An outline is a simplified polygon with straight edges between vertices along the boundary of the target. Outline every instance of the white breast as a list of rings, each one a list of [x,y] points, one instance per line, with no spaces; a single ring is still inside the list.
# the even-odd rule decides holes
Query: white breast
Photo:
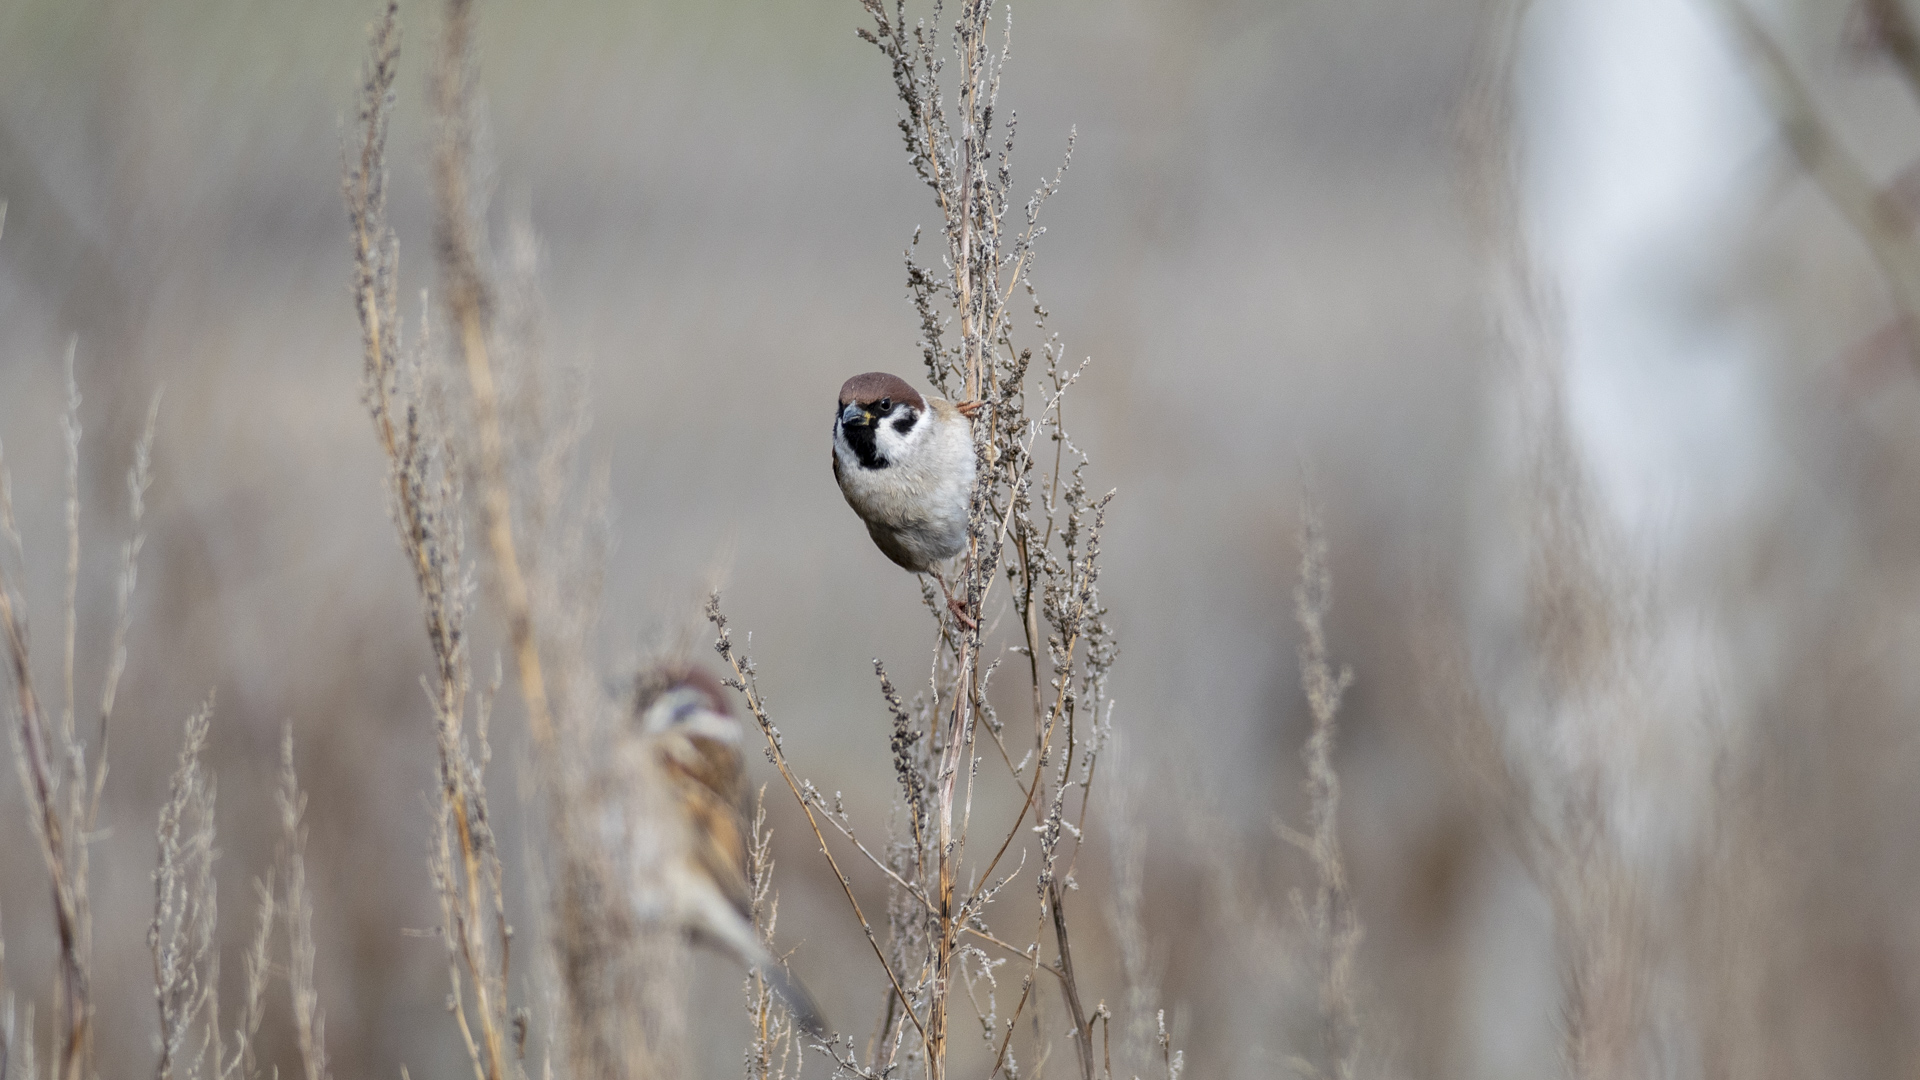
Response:
[[[886,468],[871,469],[863,467],[836,427],[835,446],[838,479],[845,498],[866,523],[877,545],[897,564],[919,573],[957,554],[964,548],[971,491],[976,472],[970,424],[942,399],[928,399],[928,410],[905,437],[882,424],[878,448],[890,462]]]

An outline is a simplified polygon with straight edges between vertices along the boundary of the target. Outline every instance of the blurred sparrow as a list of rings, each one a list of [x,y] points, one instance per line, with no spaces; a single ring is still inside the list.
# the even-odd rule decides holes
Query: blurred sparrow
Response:
[[[827,1029],[818,1007],[806,990],[764,946],[752,921],[748,879],[747,826],[743,815],[742,724],[732,716],[720,684],[702,669],[686,668],[672,671],[641,686],[637,708],[643,782],[657,783],[676,812],[658,839],[667,917],[697,940],[727,951],[760,975],[778,996],[800,1029],[824,1039]]]
[[[936,564],[961,552],[966,545],[970,500],[976,470],[973,440],[968,421],[981,408],[981,402],[950,403],[940,398],[926,398],[898,376],[872,371],[849,379],[841,387],[833,428],[833,472],[846,500],[865,523],[878,548],[897,565],[916,573],[931,573],[939,582],[956,617],[969,628],[975,624],[948,587]]]

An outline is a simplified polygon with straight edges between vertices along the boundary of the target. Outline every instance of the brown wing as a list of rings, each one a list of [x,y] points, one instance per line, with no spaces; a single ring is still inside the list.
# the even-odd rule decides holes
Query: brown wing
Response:
[[[747,848],[746,825],[742,811],[742,758],[737,748],[713,739],[671,732],[667,738],[665,759],[682,806],[686,808],[695,839],[695,856],[731,905],[744,917],[751,913],[747,881]]]

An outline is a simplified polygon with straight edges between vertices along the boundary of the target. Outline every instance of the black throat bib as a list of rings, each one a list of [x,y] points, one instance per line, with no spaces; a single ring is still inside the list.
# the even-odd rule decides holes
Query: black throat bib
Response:
[[[879,453],[877,446],[877,425],[867,424],[855,424],[842,422],[841,429],[846,442],[854,452],[861,466],[868,469],[884,469],[891,463]]]

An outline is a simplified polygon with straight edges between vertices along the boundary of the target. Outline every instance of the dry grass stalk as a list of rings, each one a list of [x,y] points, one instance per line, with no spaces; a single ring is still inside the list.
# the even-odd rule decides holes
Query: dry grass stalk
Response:
[[[4,632],[14,694],[9,706],[16,763],[27,795],[33,831],[49,872],[59,951],[56,988],[58,1037],[54,1076],[76,1080],[93,1074],[93,1011],[88,840],[94,834],[107,769],[105,751],[118,684],[125,665],[125,635],[142,543],[143,497],[148,485],[157,397],[136,450],[129,476],[131,535],[122,550],[115,631],[100,693],[101,703],[90,766],[88,744],[78,734],[74,671],[77,648],[77,598],[79,579],[79,502],[80,399],[73,371],[74,344],[70,341],[65,363],[66,536],[65,623],[62,658],[63,702],[57,722],[49,719],[34,680],[25,607],[17,582],[25,567],[24,552],[13,517],[10,481],[0,454],[0,632]],[[19,1052],[31,1054],[31,1024]]]
[[[469,0],[448,0],[442,51],[436,62],[434,104],[439,127],[433,170],[442,299],[468,407],[464,425],[454,427],[471,479],[493,587],[518,679],[555,858],[552,911],[564,985],[571,1070],[578,1075],[667,1075],[680,1070],[685,1026],[678,975],[685,962],[680,932],[641,911],[662,870],[648,861],[660,792],[623,792],[608,763],[629,719],[592,664],[605,536],[605,472],[582,477],[577,454],[586,423],[585,390],[578,382],[551,398],[543,391],[550,372],[539,337],[541,304],[536,281],[537,246],[527,227],[509,237],[504,280],[494,277],[475,183],[473,9]]]
[[[1355,964],[1363,931],[1349,891],[1337,826],[1340,786],[1333,762],[1337,715],[1341,700],[1354,675],[1343,665],[1336,674],[1328,659],[1325,624],[1332,605],[1332,578],[1327,562],[1327,546],[1319,506],[1310,495],[1302,499],[1300,530],[1301,566],[1295,593],[1295,615],[1304,635],[1299,650],[1302,680],[1314,722],[1303,752],[1309,801],[1309,831],[1303,834],[1289,829],[1283,832],[1311,861],[1318,884],[1310,907],[1298,892],[1294,897],[1298,913],[1314,942],[1319,993],[1323,1067],[1310,1067],[1313,1075],[1353,1080],[1358,1053],[1359,1026],[1355,995]]]
[[[61,675],[65,699],[58,725],[49,723],[34,685],[24,608],[16,584],[25,559],[12,511],[10,479],[0,458],[0,627],[5,631],[15,687],[14,743],[38,838],[52,878],[61,953],[58,967],[59,1039],[53,1076],[73,1078],[93,1076],[88,837],[95,833],[107,772],[107,750],[120,680],[125,672],[132,600],[136,589],[159,398],[152,399],[127,477],[130,535],[121,548],[116,578],[116,611],[101,685],[91,767],[77,729],[77,607],[79,588],[79,404],[70,349],[66,369],[66,561],[63,599],[67,608]],[[246,997],[232,1032],[223,1030],[220,1017],[213,779],[201,763],[211,719],[211,701],[188,720],[179,761],[159,816],[153,917],[148,929],[160,1033],[156,1077],[252,1078],[258,1075],[252,1042],[263,1017],[274,900],[270,883],[260,887],[260,924],[248,952]],[[11,992],[7,992],[0,946],[0,1075],[37,1078],[30,1006],[23,1034],[16,1035]]]
[[[775,996],[763,975],[755,969],[746,980],[745,991],[752,1032],[745,1054],[746,1080],[796,1080],[803,1073],[804,1059],[796,1025],[782,1012],[774,1008]],[[771,832],[765,826],[764,786],[756,793],[748,850],[748,882],[752,921],[763,945],[772,951],[778,919],[778,896],[772,890]]]
[[[55,1074],[63,1080],[74,1080],[92,1073],[91,941],[85,839],[88,823],[80,819],[79,791],[84,790],[83,748],[73,736],[70,707],[62,712],[66,721],[55,727],[46,716],[32,675],[25,611],[11,576],[0,577],[0,629],[5,631],[15,691],[13,712],[16,759],[29,800],[30,820],[49,872],[59,947],[56,994],[60,1037]],[[67,406],[65,422],[68,464],[67,521],[71,550],[78,527],[78,394],[72,371],[73,348],[69,347],[66,365]],[[8,506],[2,509],[15,563],[24,566],[24,555]],[[69,561],[69,577],[78,574]]]
[[[1656,1063],[1648,991],[1656,964],[1657,919],[1645,875],[1637,867],[1614,806],[1630,785],[1632,724],[1657,706],[1644,680],[1650,650],[1642,583],[1613,534],[1569,425],[1557,304],[1550,287],[1542,284],[1520,221],[1513,136],[1512,67],[1525,1],[1495,4],[1481,37],[1476,80],[1463,117],[1474,179],[1473,200],[1493,277],[1517,467],[1509,489],[1519,521],[1526,589],[1518,621],[1527,646],[1504,677],[1498,718],[1485,702],[1473,657],[1445,657],[1427,665],[1447,686],[1465,764],[1515,842],[1517,852],[1551,905],[1563,983],[1562,1044],[1570,1074],[1581,1079],[1640,1075]]]
[[[773,724],[762,702],[751,659],[735,647],[716,592],[709,597],[707,613],[717,632],[716,651],[734,674],[728,684],[741,692],[756,723],[768,743],[768,754],[806,815],[820,849],[841,887],[898,1000],[906,1010],[905,1014],[918,1027],[920,1022],[909,997],[852,891],[851,881],[840,867],[825,839],[815,811],[823,811],[831,819],[835,810],[823,806],[823,801],[810,783],[797,778],[788,764],[779,730]],[[878,858],[861,846],[870,861],[879,862]],[[859,844],[848,827],[843,833]]]
[[[212,699],[188,719],[177,766],[159,816],[154,915],[147,934],[154,965],[161,1048],[155,1076],[247,1080],[260,1076],[253,1043],[264,1015],[276,905],[272,875],[255,883],[259,919],[247,953],[245,997],[228,1042],[221,1026],[217,926],[217,894],[213,877],[215,784],[202,762],[212,714]]]
[[[583,1076],[672,1074],[684,1025],[678,1001],[682,943],[641,911],[655,868],[644,857],[656,793],[627,791],[610,772],[608,752],[627,719],[591,664],[604,525],[605,476],[581,479],[577,451],[585,424],[584,389],[547,396],[532,234],[521,228],[510,238],[504,279],[497,278],[473,184],[474,110],[473,7],[464,0],[451,0],[432,86],[438,132],[433,161],[437,259],[455,364],[443,371],[422,347],[401,349],[393,283],[395,246],[384,216],[384,142],[398,45],[391,10],[374,35],[356,155],[348,161],[347,184],[371,411],[389,460],[395,514],[422,596],[437,669],[430,690],[438,722],[442,784],[434,879],[441,895],[453,977],[455,1017],[480,1080],[520,1076],[531,1016],[508,1003],[511,934],[501,896],[502,869],[490,826],[482,777],[487,758],[483,700],[472,706],[465,628],[471,573],[461,527],[471,512],[485,541],[484,577],[502,618],[532,741],[533,773],[549,833],[551,903],[571,1072]],[[479,740],[470,747],[464,724],[471,707],[480,712]]]
[[[492,351],[495,334],[492,322],[498,299],[483,265],[484,238],[470,181],[473,151],[473,108],[472,0],[448,0],[444,40],[434,75],[434,108],[440,128],[433,160],[437,230],[437,255],[443,281],[443,301],[455,330],[455,345],[467,372],[482,489],[479,494],[482,528],[493,557],[489,565],[495,577],[532,736],[539,751],[551,750],[554,722],[534,626],[533,599],[514,537],[514,510]]]
[[[188,1044],[198,1028],[213,1034],[216,1073],[226,1072],[219,1044],[218,999],[217,907],[213,878],[215,789],[200,761],[211,719],[211,700],[189,718],[168,800],[161,809],[157,835],[159,855],[154,877],[155,903],[147,940],[153,959],[162,1048],[155,1074],[163,1080],[177,1075],[192,1077],[202,1075],[208,1043]]]
[[[389,502],[420,593],[427,638],[435,661],[427,692],[435,717],[439,769],[431,875],[440,899],[451,986],[450,1006],[476,1074],[482,1080],[500,1080],[519,1075],[524,1025],[515,1024],[508,998],[512,931],[504,912],[501,865],[488,820],[484,782],[485,742],[477,762],[466,735],[472,680],[466,625],[471,569],[464,547],[461,476],[446,402],[428,374],[425,343],[403,347],[397,293],[397,240],[387,221],[385,147],[399,57],[397,6],[391,3],[371,34],[370,55],[361,95],[358,144],[349,155],[344,187],[354,241],[355,298],[362,322],[366,401],[389,464]]]
[[[6,633],[15,686],[15,748],[42,850],[52,875],[61,953],[58,969],[59,1034],[54,1075],[69,1078],[93,1076],[88,839],[95,832],[107,771],[107,748],[120,680],[125,670],[132,603],[144,541],[144,498],[148,489],[159,398],[153,398],[127,477],[131,533],[121,548],[116,584],[117,608],[101,685],[91,768],[76,723],[77,605],[80,573],[78,459],[81,431],[70,349],[64,422],[67,470],[65,602],[68,608],[61,670],[66,700],[58,725],[49,725],[33,683],[25,614],[15,582],[25,559],[12,512],[10,479],[0,458],[0,625]],[[188,720],[179,761],[159,816],[153,917],[148,929],[160,1033],[156,1077],[252,1078],[258,1075],[252,1042],[263,1017],[274,900],[270,883],[260,887],[260,924],[247,955],[246,1000],[230,1034],[220,1026],[213,780],[201,763],[211,719],[211,701]],[[0,1076],[37,1078],[31,1006],[25,1012],[25,1032],[16,1036],[12,995],[5,989],[4,950],[0,949]]]
[[[279,862],[286,881],[284,907],[289,943],[289,985],[296,1040],[306,1080],[329,1080],[325,1048],[324,1019],[315,983],[317,951],[312,932],[312,907],[306,891],[304,852],[307,833],[303,821],[307,797],[299,788],[294,764],[291,727],[282,732],[280,786],[277,796],[284,844]]]
[[[261,1075],[255,1054],[255,1039],[264,1016],[266,991],[271,975],[270,946],[277,913],[273,874],[270,870],[265,879],[254,882],[257,909],[256,930],[246,954],[246,984],[243,1010],[233,1033],[236,1044],[236,1052],[227,1070],[221,1072],[222,1080],[230,1075],[250,1080]]]

